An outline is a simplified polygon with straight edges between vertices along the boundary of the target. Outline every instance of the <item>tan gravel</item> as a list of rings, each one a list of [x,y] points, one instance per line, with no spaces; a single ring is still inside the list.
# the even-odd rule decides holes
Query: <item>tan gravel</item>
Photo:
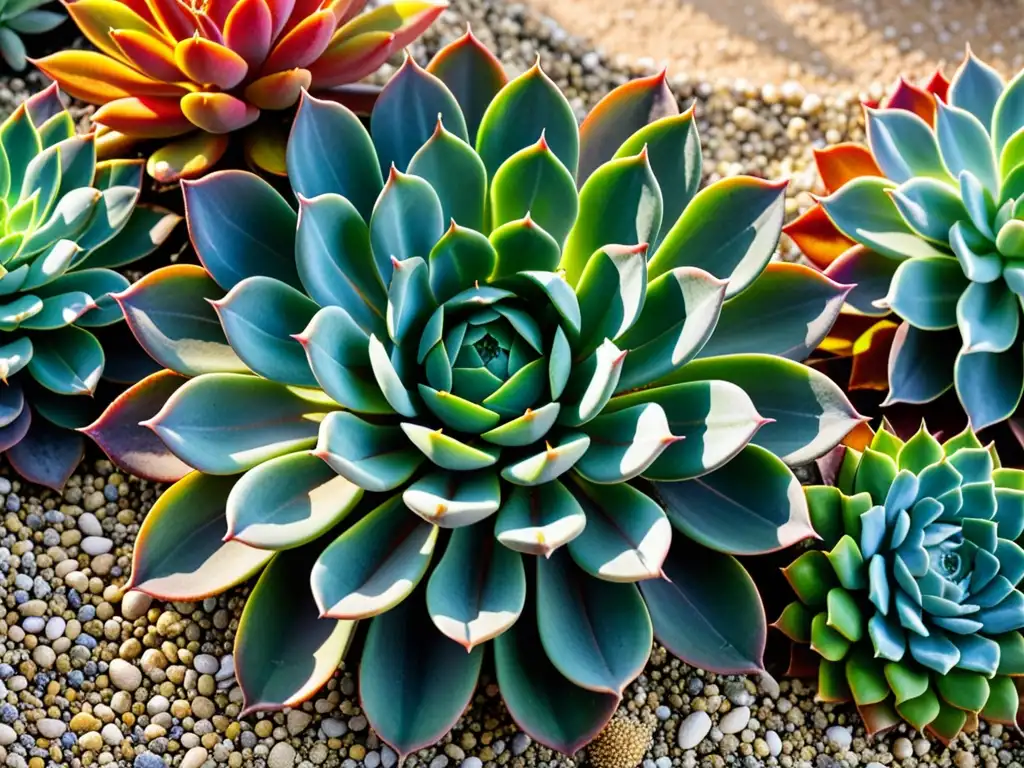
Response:
[[[702,79],[746,79],[759,84],[795,79],[811,89],[866,89],[872,82],[891,83],[900,74],[924,76],[943,63],[949,73],[963,56],[964,44],[969,41],[977,54],[1004,72],[1024,67],[1024,48],[1019,44],[1024,32],[1024,5],[1012,0],[750,0],[528,0],[531,6],[555,19],[570,33],[589,38],[608,55],[623,55],[658,66],[667,65],[671,72]]]

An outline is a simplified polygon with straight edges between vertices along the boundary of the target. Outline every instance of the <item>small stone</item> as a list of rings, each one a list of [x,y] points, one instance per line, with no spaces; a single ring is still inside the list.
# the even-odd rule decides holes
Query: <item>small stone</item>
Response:
[[[301,710],[293,709],[287,714],[286,721],[286,726],[289,734],[294,736],[299,734],[306,729],[312,719],[311,715]]]
[[[348,727],[344,721],[336,718],[329,718],[321,722],[321,727],[324,733],[327,738],[340,738],[348,731]]]
[[[79,739],[79,744],[82,749],[90,751],[97,751],[103,748],[103,740],[99,732],[93,731],[82,735]]]
[[[84,712],[80,712],[71,719],[69,725],[72,731],[77,734],[98,730],[102,724],[96,717],[89,713]]]
[[[848,749],[852,742],[852,734],[849,729],[839,726],[830,726],[825,733],[826,737],[836,748],[844,750]]]
[[[45,626],[45,636],[52,641],[61,637],[64,633],[66,626],[66,621],[62,618],[58,616],[52,616],[47,622]]]
[[[103,536],[103,531],[102,527],[96,516],[89,512],[85,512],[77,518],[77,527],[84,536]]]
[[[133,621],[145,615],[152,603],[152,598],[144,593],[137,591],[130,591],[122,597],[121,608],[123,617],[129,621]]]
[[[296,755],[295,750],[290,744],[285,742],[278,742],[271,750],[267,759],[268,768],[294,768]]]
[[[656,707],[655,714],[658,719],[663,721],[668,719],[671,716],[671,712],[670,708],[664,705]]]
[[[769,750],[769,754],[774,757],[776,757],[782,752],[782,742],[778,733],[773,730],[766,731],[766,733],[764,738]]]
[[[213,675],[219,670],[219,663],[216,657],[208,654],[198,654],[193,661],[193,666],[195,670],[201,674]]]
[[[17,734],[13,728],[6,724],[0,724],[0,746],[8,746],[14,743],[17,739]]]
[[[381,762],[380,754],[376,751],[372,751],[367,753],[363,760],[364,768],[378,768]]]
[[[117,725],[109,723],[101,728],[101,735],[103,742],[109,746],[115,746],[119,744],[123,737],[121,732]]]
[[[133,768],[165,768],[164,762],[158,755],[151,752],[143,752],[136,757],[133,764]]]
[[[36,725],[40,735],[48,739],[58,739],[65,733],[67,726],[63,721],[52,718],[43,718]]]
[[[472,756],[465,759],[461,764],[460,768],[482,768],[483,764],[480,758]]]
[[[121,659],[115,659],[110,662],[109,671],[110,680],[116,688],[126,691],[131,693],[138,689],[142,682],[142,671],[128,662]]]
[[[748,724],[750,717],[750,708],[745,706],[740,706],[729,711],[719,722],[718,726],[723,734],[733,734],[741,732]]]
[[[532,740],[530,736],[522,732],[518,732],[513,736],[511,745],[512,755],[517,756],[523,754],[531,744]]]
[[[926,739],[920,738],[913,741],[913,745],[915,756],[922,757],[929,752],[931,747],[930,742]]]
[[[680,725],[677,737],[677,743],[680,748],[685,750],[694,748],[701,743],[711,730],[712,724],[710,716],[705,711],[695,711],[686,717]]]
[[[215,678],[218,682],[226,680],[234,676],[235,672],[233,654],[226,654],[221,660]]]
[[[912,756],[913,752],[913,747],[911,741],[905,737],[901,737],[894,742],[892,748],[892,754],[896,759],[903,760]]]
[[[202,719],[207,719],[212,718],[216,711],[215,706],[211,700],[205,697],[199,696],[192,701],[191,707],[193,715],[197,718]]]
[[[113,548],[113,541],[108,538],[99,536],[87,536],[80,544],[81,549],[87,554],[93,557],[106,554]]]

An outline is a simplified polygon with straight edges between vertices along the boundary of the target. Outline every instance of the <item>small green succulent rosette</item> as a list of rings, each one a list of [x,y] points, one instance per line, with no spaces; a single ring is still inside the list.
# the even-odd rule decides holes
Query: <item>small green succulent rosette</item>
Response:
[[[486,641],[493,639],[498,685],[512,715],[536,740],[570,754],[598,734],[649,657],[653,637],[698,667],[738,673],[761,671],[767,622],[754,585],[736,556],[776,550],[812,534],[806,503],[790,468],[828,452],[861,420],[835,383],[799,363],[828,331],[849,289],[806,267],[771,263],[783,217],[784,185],[746,177],[728,178],[699,191],[701,163],[692,110],[680,113],[662,75],[631,82],[608,95],[579,128],[569,103],[537,65],[509,82],[491,54],[468,35],[440,52],[425,70],[408,60],[381,92],[367,128],[342,105],[302,97],[286,160],[297,207],[254,174],[224,171],[185,186],[188,226],[203,266],[161,269],[118,297],[134,332],[167,371],[141,383],[106,413],[97,431],[114,456],[140,473],[174,477],[174,461],[197,468],[165,492],[139,533],[130,586],[164,598],[215,594],[262,570],[236,635],[236,668],[248,711],[298,705],[327,681],[343,656],[357,620],[369,620],[359,668],[362,703],[374,730],[402,755],[438,740],[465,710],[476,686]]]
[[[164,210],[135,206],[141,189],[142,169],[140,162],[120,160],[97,163],[93,135],[76,135],[73,120],[62,104],[54,85],[20,105],[0,126],[0,449],[25,479],[59,490],[83,456],[84,438],[74,431],[96,418],[107,403],[94,396],[102,376],[126,383],[136,381],[157,368],[142,354],[141,367],[121,347],[135,344],[129,333],[119,337],[110,328],[122,319],[120,310],[109,294],[128,288],[129,280],[113,270],[154,250],[180,219]],[[111,346],[118,361],[106,373],[104,345]]]
[[[863,453],[844,446],[835,484],[805,488],[813,526],[822,538],[822,547],[805,551],[784,571],[797,596],[774,625],[794,641],[794,669],[804,671],[817,664],[818,694],[824,701],[855,701],[871,734],[886,730],[902,719],[921,731],[926,729],[946,742],[981,719],[1013,725],[1017,722],[1019,676],[1024,674],[1024,596],[1018,588],[1024,572],[1024,550],[1016,543],[1024,530],[1024,470],[1001,468],[993,446],[983,447],[970,429],[941,444],[924,426],[905,443],[885,428],[877,432]]]
[[[867,109],[867,144],[881,174],[854,177],[820,202],[840,232],[866,248],[851,250],[828,269],[833,277],[859,285],[848,299],[854,308],[867,314],[895,313],[902,321],[889,358],[889,403],[929,403],[953,387],[976,431],[1003,421],[1015,413],[1024,390],[1024,340],[1021,335],[1021,303],[1024,298],[1024,71],[1006,84],[998,73],[969,53],[951,81],[946,99],[921,91],[920,98],[934,100],[934,125],[908,108]]]

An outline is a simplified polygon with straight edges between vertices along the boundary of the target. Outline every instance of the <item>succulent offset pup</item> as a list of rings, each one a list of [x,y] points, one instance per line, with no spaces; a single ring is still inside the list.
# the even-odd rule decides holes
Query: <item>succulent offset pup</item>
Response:
[[[538,65],[509,82],[495,58],[467,33],[422,69],[409,59],[379,95],[367,130],[347,108],[306,96],[300,105],[286,156],[299,211],[256,175],[228,170],[184,186],[192,242],[207,269],[179,265],[155,272],[117,297],[141,342],[168,370],[135,386],[89,430],[120,464],[171,480],[156,437],[195,471],[170,488],[150,513],[137,542],[131,587],[165,598],[216,594],[264,569],[245,609],[236,638],[236,668],[248,711],[293,706],[310,696],[335,672],[358,619],[371,619],[359,667],[363,706],[376,732],[402,755],[438,740],[464,711],[476,686],[485,642],[493,639],[499,686],[513,718],[539,742],[570,754],[599,732],[650,655],[653,636],[699,667],[737,673],[761,671],[767,621],[753,582],[734,556],[772,551],[812,535],[806,502],[789,467],[829,452],[860,420],[836,384],[799,363],[827,333],[849,289],[806,267],[770,262],[780,233],[785,185],[747,177],[728,178],[699,191],[701,161],[692,110],[680,113],[662,74],[623,85],[607,96],[579,127],[568,102]]]
[[[976,431],[1003,421],[1015,412],[1024,390],[1024,345],[1019,334],[1024,278],[1024,71],[1008,83],[969,52],[949,84],[936,76],[925,91],[903,82],[888,108],[866,110],[868,147],[840,144],[818,159],[830,194],[787,230],[816,263],[829,262],[826,273],[837,280],[858,284],[846,299],[854,310],[865,315],[894,315],[898,322],[867,323],[870,332],[858,346],[859,352],[890,346],[887,375],[865,377],[889,385],[887,403],[926,403],[953,388]]]
[[[67,19],[63,14],[40,8],[51,0],[0,0],[0,55],[10,68],[19,72],[25,69],[27,62],[25,44],[20,37],[25,34],[35,35],[51,31]]]
[[[105,368],[106,352],[94,333],[123,319],[119,307],[108,295],[126,289],[130,281],[110,268],[127,264],[153,251],[173,229],[180,217],[161,209],[136,205],[142,182],[142,161],[119,160],[96,163],[93,135],[76,135],[73,120],[61,103],[55,84],[21,104],[0,126],[0,395],[0,447],[20,474],[31,481],[59,489],[82,458],[84,441],[74,430],[96,418],[94,394]]]
[[[115,152],[134,139],[175,139],[149,157],[147,172],[164,183],[199,176],[216,164],[228,148],[228,134],[253,126],[244,135],[248,162],[271,173],[283,173],[284,130],[274,122],[257,122],[262,111],[274,112],[294,107],[303,88],[326,93],[364,78],[419,36],[447,5],[426,0],[409,0],[380,6],[360,16],[366,0],[121,0],[70,0],[66,8],[83,33],[100,51],[61,50],[34,63],[72,96],[100,106],[93,118],[102,128],[101,141]]]
[[[810,644],[811,657],[796,644],[792,672],[801,673],[817,664],[818,696],[827,701],[855,701],[870,734],[888,729],[903,719],[919,730],[927,729],[947,743],[963,729],[976,727],[978,717],[1011,725],[1017,722],[1018,689],[1013,678],[1024,674],[1024,596],[1018,588],[1024,572],[1024,551],[1016,542],[1024,531],[1024,470],[1001,468],[993,446],[983,447],[970,429],[941,444],[924,427],[905,443],[886,429],[878,431],[863,452],[843,447],[827,463],[838,467],[836,485],[805,488],[812,521],[826,551],[809,549],[784,570],[798,597],[774,625],[798,644]]]

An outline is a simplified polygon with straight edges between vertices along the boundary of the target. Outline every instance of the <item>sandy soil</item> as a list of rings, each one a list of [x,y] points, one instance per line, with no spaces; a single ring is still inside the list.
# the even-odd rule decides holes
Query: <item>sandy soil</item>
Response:
[[[535,8],[559,21],[569,32],[589,38],[608,55],[624,54],[634,58],[645,57],[675,73],[712,80],[744,78],[758,84],[796,79],[808,86],[824,89],[867,89],[871,83],[889,84],[900,74],[923,76],[942,63],[949,74],[962,57],[965,43],[969,41],[977,54],[1004,72],[1015,71],[1024,65],[1024,3],[1010,0],[529,0]]]

